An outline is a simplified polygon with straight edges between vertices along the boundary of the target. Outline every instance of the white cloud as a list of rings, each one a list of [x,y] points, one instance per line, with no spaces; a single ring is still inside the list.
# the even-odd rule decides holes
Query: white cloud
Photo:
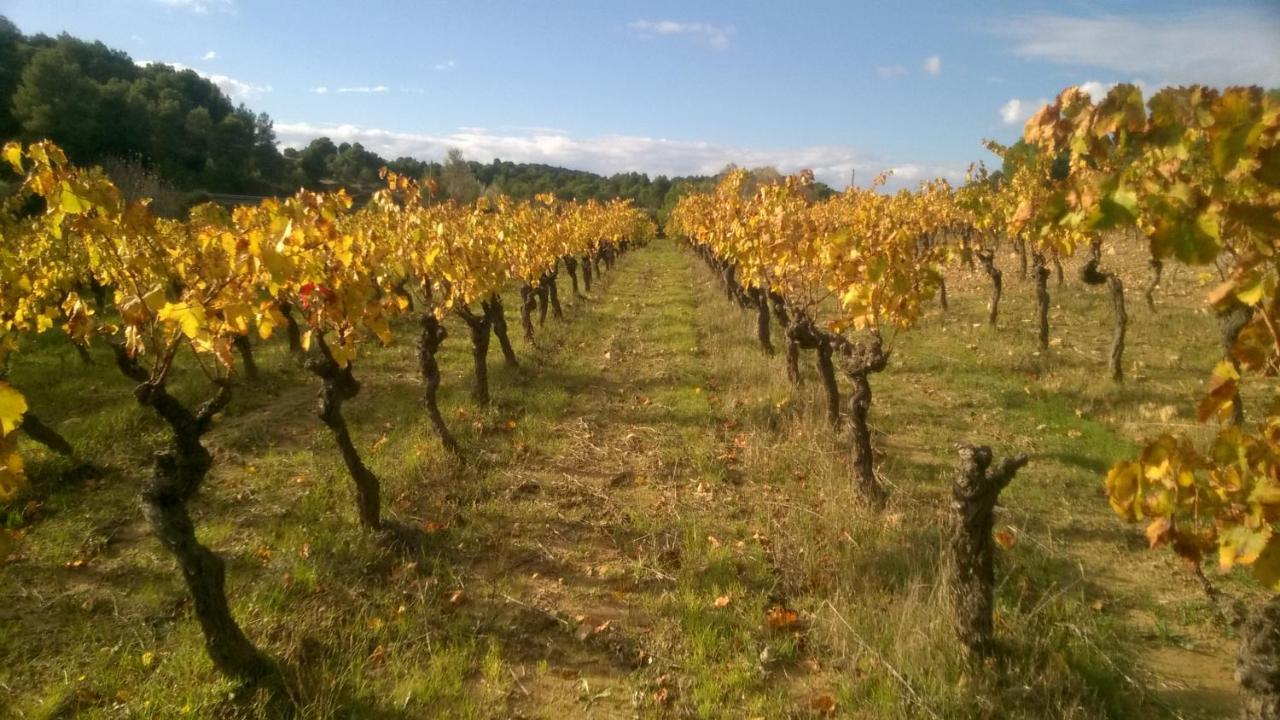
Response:
[[[451,70],[456,68],[456,62],[450,58],[449,60],[438,63],[433,66],[436,71],[442,71]]]
[[[1272,7],[1221,9],[1180,15],[1120,16],[1075,17],[1047,14],[994,23],[992,31],[1013,39],[1013,52],[1020,56],[1064,65],[1097,68],[1132,77],[1145,77],[1161,85],[1198,83],[1214,85],[1249,84],[1280,86],[1280,11]]]
[[[234,0],[154,0],[170,8],[184,10],[203,15],[213,11],[222,12],[234,12]]]
[[[167,65],[178,71],[190,70],[212,82],[232,99],[238,101],[248,101],[272,92],[273,88],[270,84],[260,85],[245,82],[223,74],[207,73],[181,63],[160,61],[139,60],[134,63],[140,66],[155,64]]]
[[[734,25],[719,26],[706,23],[686,23],[669,20],[637,20],[628,24],[628,28],[642,38],[651,38],[657,36],[686,36],[697,40],[714,49],[721,50],[728,48],[732,37],[737,31]]]
[[[876,66],[876,72],[879,77],[887,79],[902,76],[908,74],[908,70],[904,66],[895,64],[887,66]]]
[[[928,75],[936,76],[941,73],[941,58],[936,54],[925,59],[922,64],[923,69]]]
[[[384,93],[389,92],[389,88],[384,85],[379,85],[375,86],[340,87],[336,89],[336,93]]]
[[[319,86],[312,88],[311,92],[315,94],[323,95],[329,93],[329,88],[326,86]]]
[[[214,60],[218,58],[217,51],[209,50],[203,55],[201,59],[207,61]]]
[[[504,135],[474,126],[443,134],[406,133],[346,124],[341,125],[277,122],[274,130],[284,146],[302,147],[318,136],[326,136],[337,142],[357,142],[387,158],[409,156],[425,160],[440,160],[450,148],[460,148],[468,158],[485,162],[495,157],[518,162],[538,162],[608,174],[631,171],[670,175],[715,174],[731,162],[746,167],[770,165],[785,173],[811,168],[819,179],[837,188],[845,187],[853,170],[864,184],[882,170],[896,170],[891,187],[905,186],[930,177],[944,176],[954,181],[963,177],[964,168],[918,163],[890,162],[852,147],[835,145],[774,149],[745,148],[706,142],[622,135],[577,137],[549,128],[528,128]]]
[[[1024,123],[1044,105],[1048,103],[1048,99],[1042,98],[1038,100],[1026,100],[1014,98],[1002,105],[999,112],[1005,125],[1015,125]]]

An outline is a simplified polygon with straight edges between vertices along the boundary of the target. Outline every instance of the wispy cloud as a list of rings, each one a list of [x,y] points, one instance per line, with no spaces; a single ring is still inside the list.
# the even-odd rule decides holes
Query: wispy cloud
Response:
[[[321,95],[327,94],[329,92],[329,88],[326,86],[319,86],[312,88],[310,92]]]
[[[1215,85],[1245,84],[1280,85],[1280,9],[1273,7],[1221,9],[1178,15],[1107,15],[1088,17],[1047,14],[994,22],[991,30],[1013,40],[1012,51],[1019,56],[1065,65],[1101,69],[1132,77],[1142,77],[1161,85],[1199,83]]]
[[[1041,107],[1050,101],[1045,98],[1034,100],[1028,100],[1013,98],[1000,107],[999,112],[1003,123],[1007,125],[1016,125],[1024,123]]]
[[[845,187],[853,170],[863,182],[884,170],[894,170],[891,186],[909,185],[931,177],[944,176],[956,181],[963,176],[964,168],[917,162],[894,162],[849,146],[831,145],[773,149],[747,148],[707,142],[624,135],[578,137],[550,128],[529,128],[504,134],[477,127],[462,128],[452,133],[437,134],[396,132],[364,126],[277,122],[274,127],[283,145],[300,148],[321,135],[339,142],[358,142],[385,157],[409,156],[427,160],[440,160],[450,148],[459,148],[471,159],[487,161],[495,157],[518,162],[540,162],[608,174],[631,171],[670,175],[714,174],[730,163],[750,167],[770,165],[785,173],[810,168],[818,178],[838,188]]]
[[[907,68],[899,64],[883,66],[876,66],[876,72],[879,77],[887,79],[903,76],[909,73]]]
[[[341,87],[337,88],[336,92],[341,94],[352,93],[385,93],[389,92],[389,88],[384,85],[377,85],[375,86],[367,86]]]
[[[734,25],[719,26],[701,22],[689,23],[670,20],[641,20],[631,21],[627,27],[638,36],[644,38],[651,38],[659,36],[685,36],[701,42],[714,49],[721,50],[728,48],[731,43],[732,36],[737,32]]]
[[[942,64],[940,56],[934,55],[925,59],[922,63],[922,68],[928,75],[936,76],[940,74],[942,69]]]
[[[273,87],[269,84],[262,85],[250,83],[222,74],[205,72],[181,63],[149,60],[139,60],[134,63],[140,66],[155,64],[168,65],[178,71],[190,70],[212,82],[231,98],[238,101],[248,101],[262,96],[273,91]]]
[[[437,71],[444,71],[451,70],[456,68],[456,62],[452,59],[451,59],[434,64],[434,69]]]
[[[205,61],[209,61],[214,60],[218,58],[217,52],[213,50],[209,50],[203,55],[201,59]]]
[[[232,12],[235,8],[234,0],[153,0],[172,9],[183,10],[203,15],[212,12]]]

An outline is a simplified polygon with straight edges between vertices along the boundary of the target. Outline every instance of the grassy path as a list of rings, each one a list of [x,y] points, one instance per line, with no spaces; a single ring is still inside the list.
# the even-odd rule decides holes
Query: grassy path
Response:
[[[1099,472],[1130,449],[1134,420],[1178,396],[1214,348],[1187,344],[1174,359],[1139,323],[1131,353],[1150,383],[1120,390],[1098,386],[1091,344],[1101,301],[1079,292],[1058,299],[1054,328],[1081,344],[1061,346],[1048,364],[1032,354],[1021,287],[1012,282],[1000,332],[982,327],[981,284],[953,283],[953,311],[895,339],[891,369],[873,379],[879,467],[894,496],[879,516],[859,509],[847,476],[847,443],[825,425],[809,356],[802,389],[789,388],[780,358],[764,357],[754,345],[750,319],[731,306],[693,254],[661,240],[624,257],[584,303],[565,297],[567,322],[547,321],[534,347],[517,341],[520,369],[491,358],[494,406],[476,409],[466,398],[471,363],[463,329],[453,325],[443,357],[445,414],[470,454],[465,463],[444,455],[425,421],[410,341],[369,353],[356,367],[365,389],[347,412],[356,440],[383,481],[388,514],[429,532],[426,552],[408,557],[383,551],[356,529],[347,478],[328,437],[311,415],[315,389],[274,344],[259,350],[267,379],[239,397],[213,435],[217,466],[195,509],[201,538],[227,559],[234,609],[252,637],[298,673],[307,716],[365,718],[916,717],[1227,717],[1235,714],[1227,639],[1163,555],[1137,552],[1138,534],[1113,521],[1099,492]],[[0,571],[0,691],[0,717],[208,717],[228,714],[227,688],[211,673],[177,578],[138,517],[133,494],[161,428],[131,405],[108,365],[67,373],[71,350],[51,345],[13,375],[83,449],[112,467],[107,476],[86,486],[62,483],[56,459],[33,463],[38,502],[10,512],[5,524],[24,533],[16,552]],[[996,624],[1008,659],[973,674],[958,655],[938,587],[941,528],[955,441],[989,442],[1001,453],[1028,451],[1035,461],[1010,489],[999,519],[1019,540],[1002,558]],[[1163,337],[1196,336],[1195,321],[1152,317]]]

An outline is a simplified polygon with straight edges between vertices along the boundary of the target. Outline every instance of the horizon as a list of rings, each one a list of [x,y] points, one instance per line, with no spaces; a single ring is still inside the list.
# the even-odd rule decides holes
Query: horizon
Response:
[[[1096,96],[1117,82],[1136,82],[1146,91],[1177,84],[1280,86],[1280,6],[1264,2],[1067,4],[1002,2],[979,10],[927,4],[889,10],[826,3],[799,14],[761,3],[648,4],[643,12],[576,1],[549,6],[433,4],[399,11],[379,2],[355,9],[325,1],[299,16],[285,8],[230,0],[131,0],[91,5],[67,1],[10,0],[4,13],[25,33],[69,34],[127,52],[136,63],[159,62],[193,70],[218,84],[233,100],[272,117],[281,147],[301,147],[319,136],[362,145],[389,160],[402,156],[437,162],[455,146],[470,160],[540,163],[601,174],[714,175],[727,165],[775,167],[786,174],[807,168],[833,188],[868,184],[880,171],[892,171],[891,188],[940,177],[957,182],[972,162],[997,160],[980,145],[985,138],[1011,142],[1031,114],[1065,87],[1079,84]],[[350,31],[333,37],[334,26]]]

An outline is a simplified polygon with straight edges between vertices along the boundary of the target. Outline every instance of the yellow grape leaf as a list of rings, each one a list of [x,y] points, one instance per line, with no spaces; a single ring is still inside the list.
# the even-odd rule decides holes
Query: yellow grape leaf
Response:
[[[731,597],[728,595],[723,595],[716,598],[714,602],[714,606],[718,608],[723,608],[729,605],[731,601]]]
[[[60,200],[61,209],[68,214],[81,214],[90,209],[89,203],[79,196],[68,186],[64,182]]]
[[[1269,525],[1264,525],[1260,531],[1254,531],[1244,526],[1235,526],[1222,533],[1219,538],[1219,563],[1222,570],[1227,571],[1236,563],[1247,565],[1255,563],[1270,541],[1273,534]]]
[[[1134,520],[1138,519],[1136,512],[1137,506],[1134,501],[1139,488],[1142,471],[1140,463],[1129,461],[1122,461],[1115,464],[1109,472],[1105,481],[1108,496],[1111,506],[1116,513],[1127,520]]]
[[[1200,402],[1197,409],[1198,421],[1203,422],[1212,417],[1223,419],[1230,416],[1233,406],[1239,379],[1239,374],[1230,361],[1223,360],[1218,363],[1213,372],[1208,390]]]
[[[4,145],[3,152],[3,157],[13,168],[16,173],[23,174],[23,156],[21,144],[16,142],[9,142]]]
[[[0,436],[0,502],[8,502],[14,498],[25,482],[22,459],[16,452],[16,438],[12,436]]]
[[[23,395],[7,383],[0,381],[0,437],[10,434],[18,427],[22,417],[27,410],[28,406]]]
[[[1256,579],[1269,589],[1273,591],[1280,590],[1280,546],[1274,535],[1251,566]]]
[[[1016,536],[1011,528],[1006,527],[994,532],[993,536],[996,543],[1004,550],[1008,551],[1016,544],[1017,540]]]
[[[205,320],[204,309],[198,305],[193,305],[185,303],[166,303],[158,313],[158,317],[161,321],[178,323],[184,335],[192,339],[197,337]]]

